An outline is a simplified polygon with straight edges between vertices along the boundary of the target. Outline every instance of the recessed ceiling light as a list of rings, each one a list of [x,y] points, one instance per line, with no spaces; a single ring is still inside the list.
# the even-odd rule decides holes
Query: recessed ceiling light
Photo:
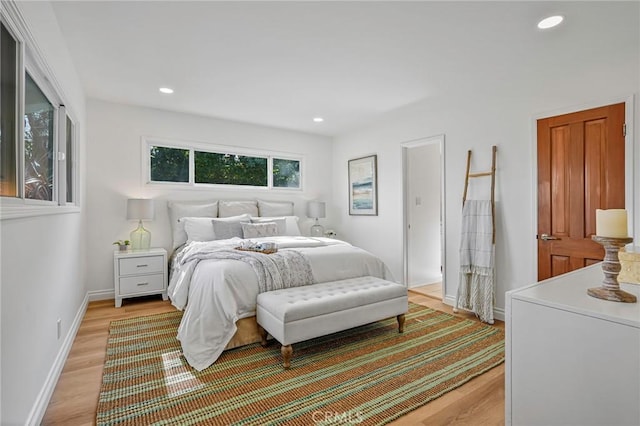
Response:
[[[319,123],[319,122],[323,122],[325,120],[321,117],[317,117],[313,118],[313,121]]]
[[[537,25],[539,29],[548,29],[556,26],[560,24],[563,20],[563,16],[557,15],[553,16],[551,16],[544,19],[540,21]]]
[[[173,89],[166,87],[163,87],[159,88],[160,93],[171,94],[175,91]]]

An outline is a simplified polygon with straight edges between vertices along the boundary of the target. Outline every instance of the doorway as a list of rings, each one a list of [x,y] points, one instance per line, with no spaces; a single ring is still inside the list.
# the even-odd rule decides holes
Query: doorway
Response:
[[[537,120],[537,142],[538,214],[537,222],[538,281],[562,274],[601,261],[604,255],[603,247],[591,240],[591,236],[595,234],[595,209],[625,209],[625,175],[626,156],[630,154],[625,152],[625,102],[614,104]]]
[[[443,198],[444,192],[444,134],[402,143],[403,173],[403,243],[403,259],[404,273],[403,281],[406,286],[425,295],[442,300],[446,293],[446,281],[444,275],[445,218]]]

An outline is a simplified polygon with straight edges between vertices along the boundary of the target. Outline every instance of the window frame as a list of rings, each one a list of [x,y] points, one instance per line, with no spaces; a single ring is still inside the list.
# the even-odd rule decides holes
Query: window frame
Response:
[[[178,189],[205,190],[215,189],[220,190],[249,191],[287,191],[302,192],[304,187],[304,156],[299,154],[255,149],[225,145],[191,141],[184,141],[144,136],[141,138],[142,170],[141,177],[143,185],[171,187]],[[195,151],[263,158],[267,158],[267,186],[197,183],[195,181]],[[178,182],[156,181],[151,180],[151,147],[182,149],[189,151],[189,177],[188,182]],[[273,187],[273,158],[300,162],[300,187]]]
[[[53,72],[44,59],[33,37],[25,25],[19,11],[14,4],[3,2],[0,14],[4,26],[16,42],[16,86],[17,106],[16,117],[17,171],[17,196],[0,196],[0,220],[27,217],[80,212],[80,202],[77,188],[79,168],[77,162],[78,158],[78,122],[70,109],[65,107],[62,90]],[[26,77],[27,73],[54,108],[53,121],[53,167],[52,200],[29,199],[25,197],[25,151],[24,128]],[[70,119],[73,125],[72,144],[72,175],[73,185],[71,189],[74,201],[70,203],[66,201],[66,126],[60,126],[61,115]]]

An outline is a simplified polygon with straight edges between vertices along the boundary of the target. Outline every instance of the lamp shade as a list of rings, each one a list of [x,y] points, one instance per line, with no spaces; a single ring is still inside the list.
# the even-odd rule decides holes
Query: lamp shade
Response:
[[[127,220],[150,220],[154,219],[154,204],[152,199],[127,199]]]
[[[310,201],[307,205],[307,217],[314,218],[324,218],[326,214],[325,207],[325,202],[314,201]]]

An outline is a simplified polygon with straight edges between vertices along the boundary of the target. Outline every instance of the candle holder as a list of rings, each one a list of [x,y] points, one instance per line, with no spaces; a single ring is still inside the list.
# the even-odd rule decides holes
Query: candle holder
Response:
[[[638,301],[636,296],[620,289],[617,278],[621,268],[618,255],[619,249],[632,242],[633,238],[627,237],[623,238],[607,237],[593,235],[592,240],[604,246],[605,252],[605,256],[602,265],[602,269],[605,277],[601,287],[590,288],[586,291],[588,295],[597,298],[617,302],[634,303]]]

